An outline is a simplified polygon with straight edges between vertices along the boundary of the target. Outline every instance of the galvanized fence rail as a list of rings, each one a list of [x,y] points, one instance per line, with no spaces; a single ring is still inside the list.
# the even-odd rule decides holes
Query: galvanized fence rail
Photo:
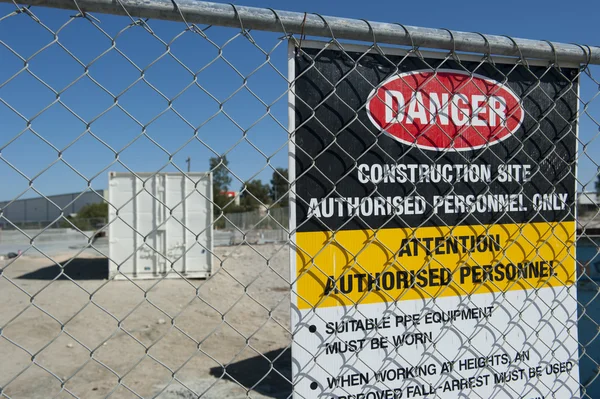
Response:
[[[302,109],[307,120],[319,120],[316,110],[338,95],[337,88],[371,56],[392,66],[382,73],[393,77],[412,58],[426,63],[432,56],[440,61],[431,69],[461,68],[471,82],[481,69],[507,79],[514,72],[496,66],[507,61],[531,73],[523,78],[524,99],[551,76],[563,81],[566,91],[550,96],[536,123],[564,106],[562,97],[571,96],[578,106],[568,123],[578,119],[577,153],[563,167],[579,193],[568,200],[565,219],[575,218],[578,238],[564,262],[576,260],[578,274],[573,289],[562,293],[577,300],[578,351],[568,355],[579,363],[577,397],[599,398],[600,310],[597,299],[600,262],[600,162],[599,47],[541,41],[187,0],[29,0],[26,5],[0,0],[0,175],[4,190],[0,221],[0,396],[8,398],[60,397],[171,398],[285,398],[316,374],[334,379],[340,377],[321,363],[307,371],[290,357],[291,342],[299,336],[299,328],[290,324],[290,301],[301,296],[289,261],[308,254],[294,241],[304,222],[288,224],[288,201],[306,209],[315,205],[293,195],[303,174],[282,175],[291,152],[309,157],[313,173],[320,153],[309,155],[295,139],[304,126],[287,123]],[[331,49],[342,57],[348,69],[318,104],[288,104],[301,77],[288,74],[288,43],[294,45],[308,75]],[[528,328],[567,334],[572,325],[556,325],[554,315],[561,306],[503,301],[497,306],[508,313],[539,305],[544,321]],[[131,173],[131,199],[115,205],[103,194],[109,171]],[[91,192],[107,199],[110,214],[78,218],[70,213],[79,199]],[[344,246],[336,237],[353,218],[348,216],[323,244],[324,249],[338,247],[355,260],[371,245],[393,252],[374,232],[357,252]],[[45,214],[57,214],[55,220],[14,220],[25,198],[42,197]],[[190,162],[194,170],[212,172],[212,191],[201,190],[201,181],[189,178]],[[490,354],[468,348],[474,337],[454,328],[466,354],[476,359]],[[356,117],[331,133],[332,141],[323,152],[336,145],[336,138],[365,112],[364,104],[355,109]],[[184,176],[172,198],[168,180],[158,181],[164,172]],[[51,195],[80,190],[65,207],[48,199]],[[397,352],[388,359],[392,364],[410,366],[424,365]],[[309,256],[307,273],[324,273],[318,252]],[[491,397],[521,398],[523,392],[506,387],[497,389]],[[461,397],[488,397],[470,383],[460,387]],[[323,202],[342,191],[341,179],[330,182]],[[547,397],[560,386],[546,385],[525,397]],[[453,362],[431,345],[428,362]],[[132,239],[105,236],[111,225],[129,233]],[[356,352],[345,358],[347,367],[366,367]],[[194,279],[193,268],[203,264],[207,279]],[[108,252],[112,244],[131,249],[125,255]],[[524,320],[511,320],[499,336],[515,329]],[[442,158],[417,149],[411,155],[429,157],[432,163]],[[137,212],[154,215],[147,224],[131,216]],[[239,204],[222,192],[239,188]],[[210,201],[213,210],[194,209],[194,203]],[[432,311],[442,310],[434,297],[425,304]],[[285,180],[283,189],[258,184]],[[559,144],[553,143],[544,158],[555,156]],[[127,267],[149,265],[132,275]],[[348,175],[360,166],[357,156]],[[538,349],[544,340],[530,337]],[[413,230],[427,224],[428,218],[413,226]],[[360,313],[357,302],[354,316],[371,317]],[[548,343],[546,356],[557,349]],[[455,371],[452,378],[459,382],[461,371]],[[370,196],[381,196],[377,187]],[[465,163],[478,160],[464,156]]]

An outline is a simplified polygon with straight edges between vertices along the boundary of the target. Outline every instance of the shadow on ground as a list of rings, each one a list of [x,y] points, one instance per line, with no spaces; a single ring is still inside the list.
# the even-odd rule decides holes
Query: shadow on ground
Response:
[[[284,348],[265,353],[264,356],[258,356],[227,365],[225,368],[221,367],[215,367],[210,370],[210,374],[215,377],[239,383],[245,387],[266,396],[272,397],[278,399],[288,398],[291,394],[292,390],[291,377],[291,354],[289,348]]]
[[[71,280],[100,280],[108,278],[108,258],[76,258],[69,261],[63,262],[60,268],[57,264],[41,268],[32,272],[19,276],[20,279],[43,280],[51,280],[55,279],[60,275],[59,279],[67,279],[67,275]]]

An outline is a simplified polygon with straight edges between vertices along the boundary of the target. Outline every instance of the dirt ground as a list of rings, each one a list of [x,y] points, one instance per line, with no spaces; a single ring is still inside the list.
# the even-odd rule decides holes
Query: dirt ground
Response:
[[[63,278],[55,281],[61,269],[49,260],[29,252],[11,263],[3,264],[0,288],[0,396],[11,398],[104,398],[215,399],[268,398],[281,399],[290,397],[291,360],[289,350],[290,340],[289,249],[287,245],[259,244],[250,246],[220,247],[215,248],[214,276],[207,280],[187,280],[175,279],[135,281],[108,281],[108,260],[88,251],[67,264],[73,253],[53,255],[73,281]],[[580,281],[578,292],[580,307],[579,336],[586,353],[580,361],[581,379],[590,398],[600,397],[600,383],[596,375],[600,342],[597,338],[597,327],[600,317],[598,302],[598,280]],[[594,257],[597,252],[597,242],[589,247]],[[586,248],[580,247],[577,256],[584,256]]]
[[[87,253],[66,265],[65,271],[74,281],[66,279],[54,280],[61,269],[47,259],[25,255],[7,266],[0,281],[0,355],[0,392],[10,398],[117,398],[158,397],[162,399],[201,398],[286,398],[291,393],[289,343],[289,248],[284,245],[263,245],[216,248],[214,276],[207,280],[107,281],[107,259]],[[53,258],[60,263],[68,260],[72,255],[65,253]]]

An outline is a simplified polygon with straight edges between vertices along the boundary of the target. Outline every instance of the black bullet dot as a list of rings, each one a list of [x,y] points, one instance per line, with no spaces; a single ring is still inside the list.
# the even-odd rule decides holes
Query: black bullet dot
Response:
[[[315,325],[311,325],[310,327],[309,325],[309,330],[311,333],[315,333],[317,329]]]
[[[316,390],[318,388],[318,384],[316,382],[312,382],[310,385],[311,390]]]

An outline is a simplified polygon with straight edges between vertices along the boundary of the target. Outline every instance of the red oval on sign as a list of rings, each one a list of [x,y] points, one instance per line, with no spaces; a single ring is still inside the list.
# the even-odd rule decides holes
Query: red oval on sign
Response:
[[[499,82],[482,76],[461,71],[443,70],[428,70],[414,71],[393,76],[371,92],[367,104],[367,114],[374,125],[394,138],[403,143],[430,150],[442,150],[459,151],[477,149],[495,144],[511,136],[522,124],[524,113],[520,100],[512,90]]]

